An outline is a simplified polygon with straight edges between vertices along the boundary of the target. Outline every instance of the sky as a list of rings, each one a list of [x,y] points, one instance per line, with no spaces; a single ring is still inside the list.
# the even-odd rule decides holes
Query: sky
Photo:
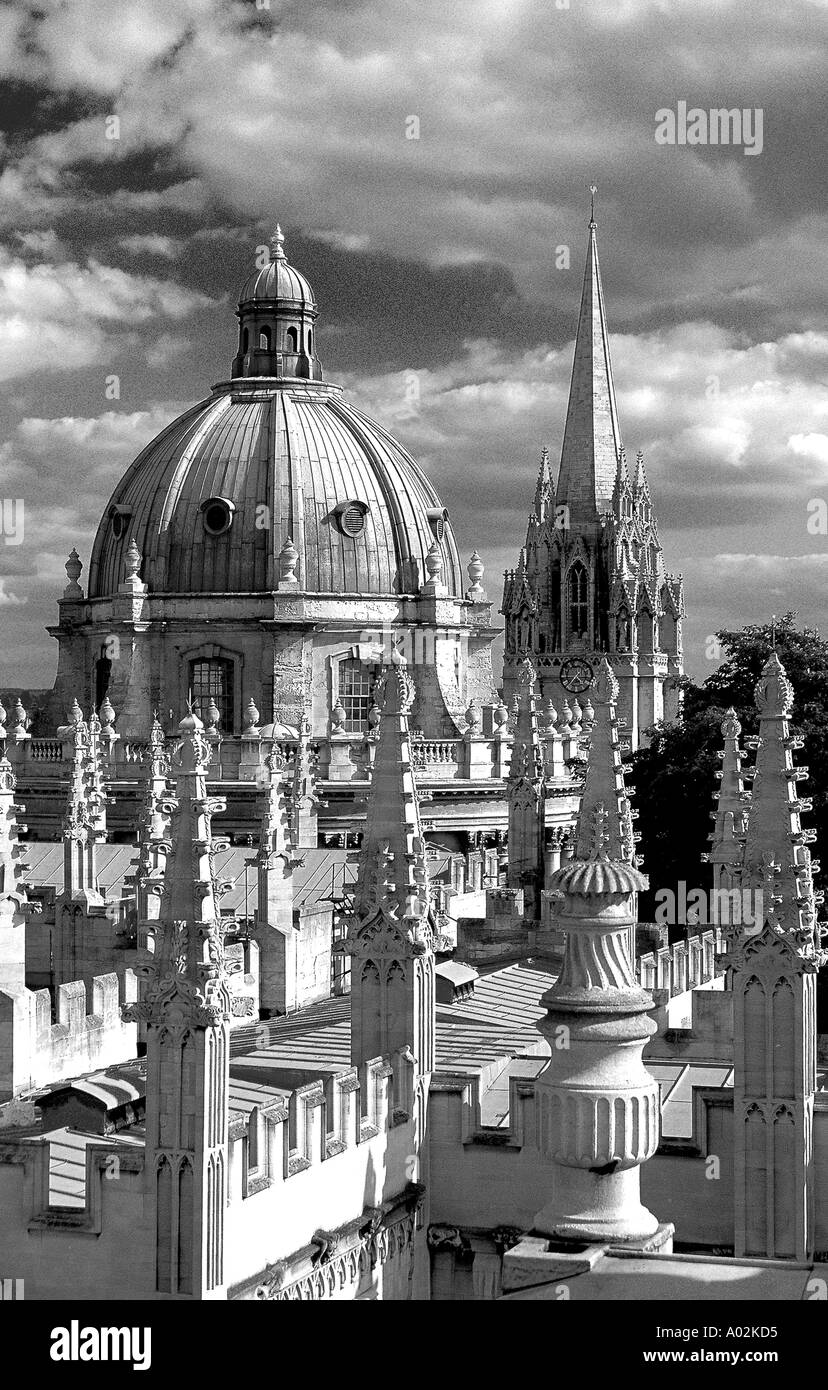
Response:
[[[309,276],[320,306],[318,345],[326,374],[412,450],[449,508],[463,557],[480,550],[489,595],[499,607],[503,573],[522,545],[542,446],[559,458],[593,184],[621,433],[630,458],[643,449],[669,571],[686,577],[685,664],[701,680],[718,662],[713,633],[795,609],[803,622],[828,630],[828,104],[824,101],[828,0],[418,0],[243,0],[41,0],[0,9],[0,687],[51,686],[57,649],[49,635],[73,545],[86,566],[97,523],[120,474],[157,431],[230,372],[238,291],[278,220],[289,260]],[[704,114],[719,107],[749,113],[738,143],[661,143],[655,135],[681,103]]]

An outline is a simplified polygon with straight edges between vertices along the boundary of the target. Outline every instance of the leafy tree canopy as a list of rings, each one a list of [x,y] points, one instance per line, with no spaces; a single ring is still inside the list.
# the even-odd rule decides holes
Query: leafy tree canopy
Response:
[[[794,688],[793,728],[804,735],[805,747],[800,757],[809,770],[809,781],[800,787],[813,801],[813,813],[804,816],[804,824],[817,829],[817,845],[828,844],[828,645],[814,628],[796,629],[796,614],[790,611],[781,619],[735,631],[721,630],[716,635],[725,657],[719,668],[699,686],[683,677],[684,719],[668,725],[657,725],[650,731],[651,742],[633,756],[631,778],[634,787],[644,869],[650,879],[650,892],[641,896],[640,920],[653,920],[655,891],[666,888],[679,895],[678,883],[685,882],[688,894],[693,888],[710,888],[712,872],[700,862],[713,827],[715,773],[721,766],[718,755],[723,743],[720,724],[728,707],[733,706],[743,726],[742,739],[758,730],[758,714],[754,702],[754,688],[774,644]],[[752,767],[751,754],[743,765]],[[673,934],[684,935],[682,926]]]

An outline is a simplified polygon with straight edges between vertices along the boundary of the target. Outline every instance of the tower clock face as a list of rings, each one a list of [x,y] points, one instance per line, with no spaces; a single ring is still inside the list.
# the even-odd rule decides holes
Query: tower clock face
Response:
[[[560,671],[560,683],[568,691],[575,694],[581,693],[591,685],[593,678],[593,672],[589,662],[581,658],[570,658],[563,662]]]

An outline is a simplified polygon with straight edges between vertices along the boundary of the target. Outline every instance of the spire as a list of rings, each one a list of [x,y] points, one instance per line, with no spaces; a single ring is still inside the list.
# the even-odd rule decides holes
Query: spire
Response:
[[[576,824],[574,861],[584,867],[600,862],[631,866],[630,890],[642,886],[636,867],[633,826],[634,815],[627,796],[621,759],[615,703],[619,692],[618,682],[605,656],[600,663],[594,682],[594,715],[585,783]]]
[[[425,940],[429,937],[427,920],[428,898],[425,854],[409,737],[408,717],[414,697],[413,682],[404,667],[396,665],[386,670],[376,697],[382,711],[382,718],[374,763],[355,899],[355,912],[365,918],[379,908],[404,924],[413,939],[422,933]]]
[[[541,458],[539,472],[534,497],[533,511],[539,522],[543,522],[546,518],[549,505],[553,495],[553,489],[549,465],[549,452],[545,445],[541,453]]]
[[[287,774],[285,758],[277,743],[272,743],[259,779],[263,791],[257,857],[257,904],[254,933],[260,950],[260,1007],[264,1017],[292,1012],[298,1005],[296,983],[299,973],[297,959],[297,933],[294,929],[293,908],[293,871],[303,860],[293,854],[287,792]]]
[[[71,899],[81,894],[92,895],[92,901],[99,901],[97,870],[97,845],[106,838],[105,798],[97,737],[99,727],[91,737],[89,726],[84,722],[76,701],[72,709],[73,722],[71,726],[72,760],[66,806],[63,819],[64,863],[63,894]]]
[[[793,703],[793,689],[775,649],[766,662],[755,690],[755,701],[760,717],[758,736],[748,741],[757,754],[753,772],[753,791],[745,845],[744,866],[744,886],[762,891],[762,917],[804,960],[819,957],[816,907],[824,895],[814,892],[812,863],[807,843],[814,839],[814,831],[802,831],[799,813],[811,810],[811,798],[800,798],[795,784],[807,775],[807,768],[794,768],[791,751],[802,747],[802,739],[790,735],[789,717]]]
[[[217,902],[228,885],[216,881],[213,868],[212,814],[224,809],[224,802],[207,796],[207,769],[211,754],[200,720],[191,712],[180,723],[181,740],[172,757],[177,789],[172,809],[171,840],[158,921],[153,925],[153,949],[141,972],[145,979],[144,998],[123,1008],[123,1018],[147,1024],[147,1075],[145,1211],[149,1229],[156,1235],[155,1288],[156,1293],[203,1298],[224,1284],[224,1229],[228,1157],[228,1046],[229,988],[224,962],[224,927]]]
[[[316,848],[318,839],[317,828],[317,813],[321,804],[316,791],[318,776],[318,748],[311,742],[311,726],[307,714],[301,716],[293,767],[291,801],[291,828],[293,845],[297,849]]]
[[[812,804],[797,794],[796,784],[808,770],[793,767],[791,751],[802,746],[802,739],[790,735],[789,718],[795,694],[776,651],[772,650],[756,686],[755,699],[760,718],[758,737],[749,741],[756,750],[753,793],[746,836],[743,884],[761,897],[760,930],[741,933],[730,956],[734,1002],[734,1164],[735,1252],[737,1257],[788,1258],[804,1262],[814,1258],[814,1101],[816,1089],[816,973],[825,958],[815,911],[823,896],[813,891],[813,866],[807,844],[814,833],[801,830],[800,813]]]
[[[352,984],[351,1007],[352,1061],[356,1064],[408,1047],[413,1053],[420,1076],[431,1072],[434,1064],[435,990],[433,939],[425,850],[412,765],[408,718],[414,697],[414,686],[403,665],[387,667],[376,695],[382,712],[354,902],[354,917],[346,945],[351,955]]]
[[[191,1023],[200,1028],[216,1025],[230,1013],[222,950],[224,931],[217,901],[229,885],[216,879],[213,868],[212,814],[225,809],[224,800],[207,795],[207,769],[211,754],[200,719],[190,710],[178,727],[182,737],[172,758],[176,781],[175,796],[170,803],[171,820],[170,841],[158,921],[153,925],[154,946],[151,962],[142,968],[148,982],[143,1000],[132,1007],[134,1017],[149,1022],[184,1029]]]
[[[164,734],[156,713],[151,728],[147,753],[143,803],[139,815],[138,838],[139,851],[135,876],[136,894],[136,913],[140,932],[142,923],[153,921],[158,917],[165,870],[169,848],[170,820],[174,802],[167,780],[170,766],[166,753]]]
[[[568,406],[557,489],[556,504],[569,506],[569,524],[574,527],[594,521],[611,506],[619,451],[621,444],[611,367],[609,340],[598,259],[595,222],[591,220]]]
[[[722,769],[715,774],[721,786],[713,793],[717,809],[710,814],[715,823],[710,837],[711,850],[703,856],[703,862],[711,864],[713,871],[712,922],[722,924],[728,936],[728,925],[738,925],[742,913],[732,911],[731,893],[741,891],[742,869],[750,793],[745,789],[741,765],[744,754],[739,745],[741,727],[733,707],[727,710],[721,726],[725,746],[720,754]]]
[[[539,919],[541,914],[541,894],[544,884],[545,820],[546,794],[544,744],[539,731],[535,691],[536,671],[531,661],[526,657],[520,664],[516,697],[516,716],[507,788],[508,800],[508,887],[524,889],[524,915],[530,921]]]

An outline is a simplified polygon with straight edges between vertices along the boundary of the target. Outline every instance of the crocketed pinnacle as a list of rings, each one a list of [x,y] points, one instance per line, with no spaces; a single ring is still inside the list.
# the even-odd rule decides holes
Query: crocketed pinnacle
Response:
[[[414,696],[413,682],[402,664],[386,668],[377,697],[382,716],[373,770],[359,874],[355,894],[355,916],[363,921],[380,910],[417,935],[422,931],[430,943],[428,882],[425,851],[412,763],[408,719]]]
[[[592,728],[586,777],[577,821],[573,861],[554,872],[549,886],[571,893],[626,893],[647,888],[647,878],[636,868],[631,808],[626,791],[620,755],[615,706],[619,685],[605,656],[593,682],[594,723]]]
[[[759,735],[750,742],[756,750],[753,793],[746,836],[744,865],[745,885],[762,891],[762,916],[804,959],[820,955],[816,910],[824,895],[814,892],[811,858],[807,845],[814,832],[802,831],[800,812],[811,810],[811,800],[799,797],[796,784],[807,775],[807,769],[794,767],[791,751],[802,746],[801,739],[791,736],[789,718],[795,693],[776,651],[771,652],[755,689],[755,703],[760,716]]]

